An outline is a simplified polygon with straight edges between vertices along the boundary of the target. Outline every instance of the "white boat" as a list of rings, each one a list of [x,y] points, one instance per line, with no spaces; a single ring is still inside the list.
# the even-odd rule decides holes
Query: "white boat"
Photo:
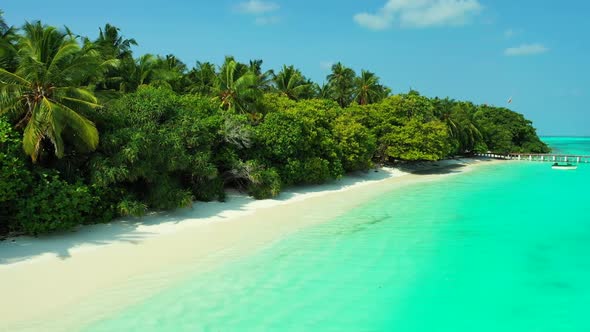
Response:
[[[571,163],[565,164],[561,164],[555,163],[552,165],[552,169],[565,170],[576,170],[577,168],[577,166],[575,165],[569,164]]]

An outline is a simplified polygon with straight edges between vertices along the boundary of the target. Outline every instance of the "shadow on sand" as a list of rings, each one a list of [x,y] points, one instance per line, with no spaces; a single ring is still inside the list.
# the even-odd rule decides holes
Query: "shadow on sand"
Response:
[[[0,241],[0,267],[46,254],[52,254],[62,259],[68,259],[71,255],[71,250],[78,247],[87,245],[102,246],[114,243],[124,243],[137,244],[160,233],[155,231],[149,231],[149,227],[143,226],[170,226],[196,219],[204,219],[214,217],[220,220],[229,218],[224,212],[251,210],[246,206],[256,201],[246,195],[233,192],[229,192],[226,202],[195,202],[191,208],[179,209],[173,211],[153,213],[141,218],[124,218],[105,224],[81,226],[70,232],[65,232],[37,237],[21,236]],[[288,188],[272,201],[286,201],[300,195],[336,191],[368,181],[377,181],[395,177],[391,172],[373,169],[366,172],[357,172],[337,181],[321,185],[299,186]],[[447,160],[439,162],[431,162],[400,164],[394,166],[400,171],[418,175],[430,175],[459,173],[461,168],[467,166],[468,162],[461,160]],[[469,160],[490,161],[490,159],[474,159]]]
[[[481,158],[475,157],[473,158],[469,158],[469,162],[462,159],[446,160],[438,162],[419,162],[404,164],[400,164],[397,168],[405,172],[417,175],[440,175],[453,174],[460,173],[462,169],[469,165],[469,163],[474,161],[481,162],[490,162],[494,160],[487,158]]]
[[[109,223],[84,226],[79,226],[74,231],[56,233],[37,237],[22,236],[6,239],[0,242],[0,267],[19,262],[42,255],[49,254],[64,259],[71,257],[71,250],[81,246],[102,246],[114,243],[122,243],[137,244],[160,233],[155,231],[149,231],[150,227],[143,226],[171,226],[196,219],[203,219],[214,217],[220,220],[228,218],[224,213],[230,211],[243,211],[248,210],[247,205],[256,201],[251,198],[236,192],[229,192],[226,202],[195,202],[191,208],[179,209],[173,211],[153,213],[141,218],[121,218]],[[286,201],[297,196],[305,194],[327,192],[339,190],[367,181],[377,181],[392,177],[391,173],[384,171],[371,171],[353,174],[337,181],[322,185],[292,187],[282,193],[271,201]]]
[[[417,167],[400,167],[403,171],[408,172],[412,174],[419,175],[443,175],[447,174],[460,173],[460,169],[461,169],[467,166],[466,164],[462,164],[442,165],[435,163],[431,165],[433,166],[421,168]]]

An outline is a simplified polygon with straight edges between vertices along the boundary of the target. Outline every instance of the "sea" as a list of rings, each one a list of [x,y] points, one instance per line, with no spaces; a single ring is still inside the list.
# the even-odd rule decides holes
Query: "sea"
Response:
[[[293,233],[254,254],[190,277],[102,320],[83,327],[83,331],[390,331],[398,332],[443,331],[548,331],[590,331],[590,164],[582,164],[576,171],[553,170],[550,163],[520,161],[481,166],[467,172],[446,176],[441,180],[418,183],[394,189],[331,220]],[[546,137],[545,141],[558,153],[590,155],[590,138]]]

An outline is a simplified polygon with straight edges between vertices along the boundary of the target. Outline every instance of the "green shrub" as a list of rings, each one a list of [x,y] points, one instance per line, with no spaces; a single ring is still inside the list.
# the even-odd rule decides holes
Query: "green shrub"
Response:
[[[114,186],[122,189],[130,199],[120,203],[117,209],[120,214],[141,214],[143,204],[148,209],[161,210],[189,206],[194,198],[210,200],[216,197],[223,198],[223,185],[217,168],[213,161],[213,156],[221,143],[221,129],[223,122],[218,107],[207,98],[192,96],[179,97],[172,90],[150,87],[142,87],[135,93],[128,94],[102,111],[104,117],[117,120],[109,124],[104,124],[98,153],[91,159],[90,176],[91,183],[104,188]]]
[[[546,153],[550,152],[549,147],[539,139],[533,126],[531,121],[527,120],[522,114],[517,113],[505,108],[485,106],[481,106],[475,114],[474,117],[477,123],[480,128],[485,142],[490,151],[500,153],[520,152],[541,153]]]
[[[153,183],[149,184],[150,189],[146,191],[145,195],[142,195],[143,201],[147,203],[150,208],[157,210],[168,210],[178,208],[190,207],[194,199],[190,190],[184,189],[179,180],[172,177],[160,179],[161,182]]]
[[[339,177],[339,174],[334,175],[329,161],[316,157],[302,160],[290,160],[282,171],[282,175],[283,181],[287,184],[320,184],[332,179]]]
[[[26,166],[24,155],[22,152],[22,146],[21,139],[17,133],[12,128],[10,124],[4,118],[0,118],[0,204],[13,200],[19,197],[26,188],[30,185],[31,179],[31,175]]]
[[[21,139],[17,133],[13,130],[11,125],[4,118],[0,118],[0,234],[4,234],[8,232],[10,228],[16,212],[16,205],[18,200],[22,199],[33,181],[31,173],[27,167],[26,160],[23,153]]]
[[[279,108],[268,113],[263,122],[256,129],[255,159],[262,160],[264,164],[276,168],[279,172],[283,184],[287,185],[306,184],[319,184],[342,176],[344,172],[339,144],[333,133],[333,124],[340,110],[334,102],[318,100],[305,100],[297,102],[280,99],[283,103],[268,104]]]
[[[37,180],[29,196],[18,201],[18,211],[15,217],[15,222],[18,228],[28,234],[36,235],[50,232],[70,229],[80,224],[87,223],[92,210],[95,208],[96,198],[92,196],[89,187],[80,183],[70,184],[60,179],[57,174],[52,174],[42,173]]]
[[[252,196],[257,199],[266,199],[276,197],[280,193],[281,189],[281,179],[276,169],[272,168],[271,169],[267,169],[255,171],[251,176],[252,181],[248,187],[248,193]]]
[[[94,205],[85,221],[87,224],[106,223],[111,221],[120,215],[117,209],[117,206],[121,198],[125,193],[121,188],[111,187],[100,187],[96,185],[89,185],[90,192],[94,199]]]
[[[192,182],[193,184],[192,191],[195,196],[195,199],[201,201],[208,202],[217,200],[218,201],[224,201],[226,197],[224,189],[224,180],[220,177],[216,177],[212,179],[205,178],[193,179]]]
[[[122,198],[117,205],[117,212],[122,216],[131,216],[140,217],[146,214],[148,208],[146,204],[129,196]]]
[[[341,152],[342,165],[345,171],[349,171],[364,170],[370,168],[372,164],[372,159],[376,151],[376,139],[367,128],[348,116],[341,116],[335,121],[333,130],[335,138],[338,143],[338,147]]]
[[[390,132],[382,137],[381,142],[386,156],[391,158],[411,161],[420,160],[431,160],[429,161],[439,160],[447,156],[451,151],[447,129],[444,124],[437,120],[425,123],[415,119],[408,121],[404,126],[396,127]]]

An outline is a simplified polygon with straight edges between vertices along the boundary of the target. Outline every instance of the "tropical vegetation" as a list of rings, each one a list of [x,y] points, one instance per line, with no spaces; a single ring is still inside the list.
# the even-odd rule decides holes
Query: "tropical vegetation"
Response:
[[[119,216],[131,215],[140,216],[147,212],[190,206],[193,201],[224,200],[227,187],[236,188],[260,199],[275,197],[285,186],[322,183],[340,178],[348,172],[366,170],[380,163],[439,160],[453,155],[487,151],[502,152],[548,152],[547,146],[540,141],[530,121],[509,109],[450,99],[429,98],[415,91],[395,94],[372,72],[362,69],[359,74],[340,63],[334,64],[323,85],[316,84],[291,64],[276,70],[264,70],[261,59],[243,63],[230,56],[218,66],[208,62],[197,62],[191,68],[173,55],[134,55],[135,40],[125,37],[118,28],[108,24],[99,30],[96,39],[80,37],[66,29],[62,30],[36,22],[27,23],[17,29],[0,20],[0,234],[15,233],[37,234],[69,229],[78,225],[110,221]]]

